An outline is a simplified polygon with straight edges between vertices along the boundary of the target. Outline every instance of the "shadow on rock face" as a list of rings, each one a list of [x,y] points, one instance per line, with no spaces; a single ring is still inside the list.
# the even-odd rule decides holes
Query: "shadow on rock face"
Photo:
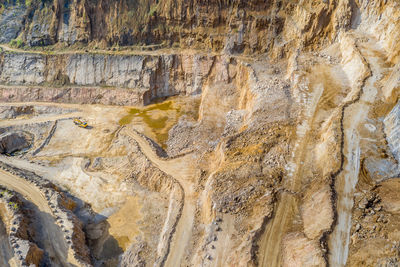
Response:
[[[23,132],[7,132],[0,135],[0,153],[3,154],[11,154],[15,152],[27,149],[31,146],[33,139],[33,137],[27,133]]]
[[[114,237],[109,234],[109,230],[110,226],[105,217],[102,220],[94,223],[90,223],[85,226],[85,231],[88,244],[91,250],[92,255],[95,259],[97,263],[102,263],[101,267],[102,266],[118,266],[118,257],[124,253],[123,249],[120,247],[118,241]]]
[[[13,252],[11,247],[10,246],[9,241],[6,230],[5,226],[2,220],[0,218],[0,264],[1,266],[10,267],[9,262],[13,256]]]

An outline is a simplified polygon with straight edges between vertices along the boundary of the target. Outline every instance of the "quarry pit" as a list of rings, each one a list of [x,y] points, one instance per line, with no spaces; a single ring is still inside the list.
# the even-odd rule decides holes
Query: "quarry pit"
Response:
[[[400,166],[399,37],[399,1],[288,1],[181,1],[159,0],[75,1],[27,1],[0,1],[0,265],[5,267],[26,266],[128,267],[133,266],[263,266],[398,266],[400,262]]]

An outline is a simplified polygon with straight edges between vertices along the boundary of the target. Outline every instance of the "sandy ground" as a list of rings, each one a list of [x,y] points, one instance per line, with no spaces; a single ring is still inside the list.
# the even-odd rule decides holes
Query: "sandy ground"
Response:
[[[110,225],[109,231],[110,235],[114,237],[118,242],[121,247],[124,251],[134,242],[134,237],[139,236],[140,234],[140,230],[137,222],[142,218],[142,215],[140,214],[141,206],[137,197],[128,197],[126,200],[124,205],[115,213],[109,217],[108,221]]]
[[[85,154],[100,154],[107,149],[113,138],[113,134],[118,127],[118,120],[125,113],[125,109],[121,107],[113,107],[98,105],[70,105],[46,103],[29,103],[34,106],[66,108],[81,111],[55,115],[42,115],[26,119],[4,120],[0,122],[1,127],[32,124],[42,122],[58,120],[58,126],[48,145],[44,147],[37,156],[32,158],[35,162],[31,162],[24,158],[0,156],[0,160],[9,164],[35,173],[54,182],[59,185],[74,188],[67,182],[69,178],[73,178],[72,185],[79,177],[84,191],[91,188],[84,185],[99,185],[98,181],[104,180],[104,174],[86,173],[82,168]],[[94,205],[99,211],[110,206],[107,201],[95,197],[100,195],[105,200],[114,201],[111,206],[115,207],[115,200],[126,214],[122,216],[118,209],[112,210],[111,221],[110,230],[125,249],[140,232],[137,223],[141,218],[140,213],[141,206],[136,199],[129,198],[129,195],[120,192],[122,188],[108,186],[103,182],[108,189],[118,195],[117,199],[99,190],[93,190],[91,194],[80,193],[77,197],[87,196],[84,200],[88,203],[104,203],[104,208]],[[40,191],[35,194],[27,190],[35,190],[31,185],[21,186],[24,181],[14,184],[6,183],[15,179],[4,179],[0,183],[26,196],[28,201],[39,207],[40,216],[37,229],[43,232],[42,240],[46,251],[53,257],[61,261],[54,266],[68,266],[68,251],[64,240],[58,240],[57,231],[61,231],[56,225],[52,225],[53,219],[47,205],[47,201],[40,202]],[[96,128],[90,130],[77,127],[73,123],[71,118],[83,116],[92,124],[96,124]],[[44,160],[47,156],[56,161],[67,159],[66,164],[62,169],[58,165],[50,166],[44,166],[37,164],[37,159]],[[24,103],[6,103],[2,106],[24,106],[30,104]],[[96,145],[98,141],[102,146]],[[110,130],[109,125],[114,125]],[[71,129],[69,132],[64,129]]]
[[[59,115],[49,116],[38,117],[26,119],[22,119],[2,120],[0,122],[0,127],[10,126],[21,125],[36,123],[51,121],[53,121],[68,118],[78,117],[83,114],[80,112],[75,112],[73,113],[63,114]]]
[[[215,259],[215,262],[213,266],[220,267],[224,267],[226,263],[225,261],[228,257],[230,250],[231,252],[232,239],[231,241],[232,236],[231,235],[234,231],[234,219],[232,215],[227,214],[223,217],[221,227],[222,231],[217,232],[218,244],[218,245],[215,250],[216,250],[214,255],[210,255]]]
[[[360,156],[359,137],[357,131],[358,125],[365,120],[369,110],[370,103],[374,101],[377,92],[373,85],[381,76],[382,62],[375,58],[377,46],[373,44],[368,44],[361,49],[361,53],[373,67],[372,76],[366,83],[364,88],[358,89],[357,79],[362,73],[362,56],[359,60],[346,46],[341,48],[344,60],[336,66],[323,65],[306,75],[306,86],[296,85],[299,87],[297,97],[304,109],[301,115],[303,119],[297,128],[296,135],[297,135],[291,162],[287,164],[288,177],[283,184],[288,191],[281,194],[274,216],[267,225],[266,230],[260,241],[259,266],[282,266],[282,240],[286,234],[290,232],[303,231],[302,223],[296,224],[297,218],[313,206],[301,206],[304,200],[296,196],[310,180],[313,174],[311,170],[324,170],[324,173],[335,172],[334,163],[326,161],[335,154],[329,155],[329,141],[332,137],[328,130],[330,124],[340,116],[340,103],[352,102],[356,97],[359,90],[364,90],[360,100],[345,108],[343,125],[344,131],[344,146],[343,151],[345,159],[342,167],[343,171],[337,178],[336,188],[338,197],[337,211],[339,216],[330,244],[330,261],[333,266],[343,266],[347,258],[351,219],[352,197],[357,180],[360,163]],[[328,230],[329,222],[318,217],[317,227]],[[308,238],[317,233],[310,231],[310,226],[304,225]],[[307,218],[303,218],[308,223],[314,223]],[[321,143],[314,143],[321,139]],[[323,135],[319,135],[322,131]]]
[[[120,247],[124,250],[133,242],[134,238],[143,234],[138,223],[143,218],[142,203],[115,172],[89,171],[84,167],[86,163],[99,158],[111,158],[117,162],[129,152],[122,149],[111,149],[113,143],[118,143],[118,135],[119,131],[135,140],[143,153],[152,164],[163,172],[172,177],[182,186],[184,193],[184,203],[182,213],[173,235],[165,266],[169,267],[182,266],[185,261],[193,233],[197,195],[193,187],[197,175],[193,155],[189,154],[175,159],[165,159],[158,157],[146,140],[131,129],[139,130],[157,141],[163,140],[168,130],[177,120],[178,109],[169,109],[156,108],[114,107],[95,105],[83,105],[31,103],[35,105],[53,105],[59,107],[74,108],[81,111],[71,113],[0,121],[0,127],[20,125],[58,120],[58,127],[62,130],[56,130],[48,145],[37,154],[36,159],[50,163],[45,167],[17,158],[5,158],[4,161],[24,169],[33,171],[61,185],[72,194],[91,204],[94,211],[108,218],[110,234],[116,239]],[[334,130],[343,115],[343,145],[340,152],[344,160],[340,172],[336,177],[337,205],[337,222],[329,241],[329,261],[332,266],[345,266],[348,256],[354,191],[359,175],[361,150],[359,127],[367,120],[368,112],[378,93],[375,84],[381,78],[384,67],[379,46],[373,42],[360,44],[359,50],[373,73],[359,89],[356,83],[357,73],[363,70],[358,63],[341,62],[335,65],[323,64],[313,67],[304,74],[305,86],[293,89],[299,103],[303,108],[300,121],[297,127],[296,138],[290,161],[287,165],[287,172],[274,214],[259,241],[259,266],[282,266],[282,248],[288,234],[305,233],[296,237],[299,244],[305,240],[313,245],[319,233],[312,232],[304,216],[307,212],[305,208],[313,209],[317,203],[304,204],[307,193],[316,196],[315,192],[306,187],[311,184],[315,170],[321,171],[316,177],[326,176],[336,169],[336,163],[326,161],[336,156],[340,134]],[[227,215],[223,219],[222,227],[224,231],[218,233],[218,245],[212,253],[212,266],[223,266],[230,250],[233,228],[232,218]],[[46,202],[41,203],[40,192],[32,192],[20,181],[10,178],[7,173],[0,172],[0,183],[20,193],[37,206],[43,215],[39,220],[45,220],[45,214],[50,214]],[[46,244],[63,266],[68,266],[68,257],[62,247],[52,247],[53,243],[62,244],[57,241]],[[93,128],[89,130],[76,127],[70,118],[83,116]],[[58,229],[46,224],[48,240],[57,240]],[[329,196],[331,192],[327,190],[321,198],[331,204]],[[355,97],[361,89],[361,97],[353,103]],[[320,223],[321,228],[325,227],[328,220]],[[4,105],[26,105],[27,103],[13,104]],[[287,248],[297,246],[293,242]],[[121,168],[126,167],[121,159]],[[336,145],[328,142],[333,139]],[[299,248],[299,258],[302,252]],[[317,243],[317,250],[321,249]]]
[[[321,81],[317,81],[314,86],[311,85],[305,89],[301,90],[299,94],[299,98],[306,108],[303,112],[304,120],[298,126],[296,131],[297,139],[292,156],[292,161],[288,163],[288,170],[289,176],[284,186],[292,192],[298,192],[303,178],[304,161],[306,160],[310,138],[310,131],[314,129],[317,125],[314,124],[317,109],[329,96],[323,91],[328,91],[329,87],[325,87]],[[299,213],[298,206],[298,201],[294,195],[289,193],[283,192],[276,210],[274,216],[268,224],[264,234],[260,242],[259,266],[281,266],[281,243],[284,236],[290,228],[294,216]]]

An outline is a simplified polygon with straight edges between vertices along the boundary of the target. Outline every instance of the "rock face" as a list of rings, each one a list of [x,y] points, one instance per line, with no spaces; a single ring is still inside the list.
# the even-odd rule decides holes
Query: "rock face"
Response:
[[[29,265],[33,264],[34,265],[38,267],[43,257],[44,252],[34,244],[32,245],[31,245],[28,252],[26,256],[26,263]]]
[[[34,109],[32,106],[29,106],[25,107],[6,107],[0,108],[0,118],[3,119],[13,119],[19,116],[28,115],[30,115],[34,113]]]
[[[143,93],[134,90],[124,89],[110,89],[98,87],[91,88],[89,87],[84,88],[74,87],[63,87],[59,88],[55,87],[51,88],[43,87],[0,87],[0,100],[4,102],[19,102],[28,101],[51,102],[66,103],[89,104],[125,105],[138,105],[149,102],[149,100],[144,101],[144,97]]]
[[[26,134],[19,132],[17,133],[5,133],[1,135],[0,136],[0,153],[4,154],[5,153],[10,154],[17,151],[28,148],[30,146],[30,142]]]
[[[5,8],[3,6],[0,16],[0,43],[7,43],[16,38],[22,29],[23,25],[23,20],[26,10],[24,6],[16,6],[12,5]]]
[[[1,188],[0,203],[3,212],[0,217],[3,222],[9,226],[9,236],[7,242],[9,242],[13,250],[14,254],[14,261],[16,260],[19,266],[23,266],[24,264],[38,266],[45,264],[44,255],[44,251],[38,247],[36,238],[38,235],[32,226],[33,224],[32,211],[26,205],[26,200],[20,195],[15,192],[10,191],[4,188]],[[4,255],[3,251],[2,255]]]
[[[397,161],[398,162],[400,162],[400,103],[398,103],[388,115],[385,119],[384,121],[386,134],[388,143],[390,148],[393,155]]]
[[[233,53],[260,53],[269,52],[279,57],[290,47],[300,45],[303,41],[307,44],[314,43],[317,36],[335,37],[337,29],[350,27],[352,16],[348,11],[353,8],[348,0],[316,2],[306,1],[297,6],[288,0],[260,0],[210,1],[192,0],[188,1],[156,0],[138,0],[99,1],[59,0],[45,1],[34,0],[26,3],[3,1],[6,9],[13,14],[12,18],[4,12],[0,27],[5,28],[10,24],[14,25],[15,30],[4,38],[4,42],[8,42],[18,34],[27,45],[34,46],[61,43],[69,45],[76,43],[91,43],[96,46],[153,44],[169,47],[196,48]],[[328,33],[327,28],[333,29]]]
[[[156,56],[144,55],[127,56],[99,54],[71,54],[49,55],[26,53],[6,53],[2,54],[0,74],[0,82],[9,85],[52,85],[56,87],[46,93],[39,89],[31,88],[18,90],[14,87],[9,90],[2,90],[1,98],[5,101],[21,101],[24,97],[26,101],[31,96],[31,100],[48,101],[62,101],[71,102],[67,99],[73,99],[78,102],[130,105],[143,102],[147,103],[156,98],[180,94],[192,95],[200,93],[208,74],[215,63],[227,60],[217,56],[173,54]],[[78,86],[93,87],[99,88],[78,88]],[[58,88],[61,84],[64,88]],[[81,101],[86,97],[87,101]]]

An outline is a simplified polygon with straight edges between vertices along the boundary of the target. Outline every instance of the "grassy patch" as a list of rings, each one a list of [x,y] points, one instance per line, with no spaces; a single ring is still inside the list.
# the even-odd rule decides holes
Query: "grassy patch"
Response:
[[[19,48],[23,47],[24,44],[22,40],[20,39],[14,39],[10,41],[9,46],[15,48]]]

